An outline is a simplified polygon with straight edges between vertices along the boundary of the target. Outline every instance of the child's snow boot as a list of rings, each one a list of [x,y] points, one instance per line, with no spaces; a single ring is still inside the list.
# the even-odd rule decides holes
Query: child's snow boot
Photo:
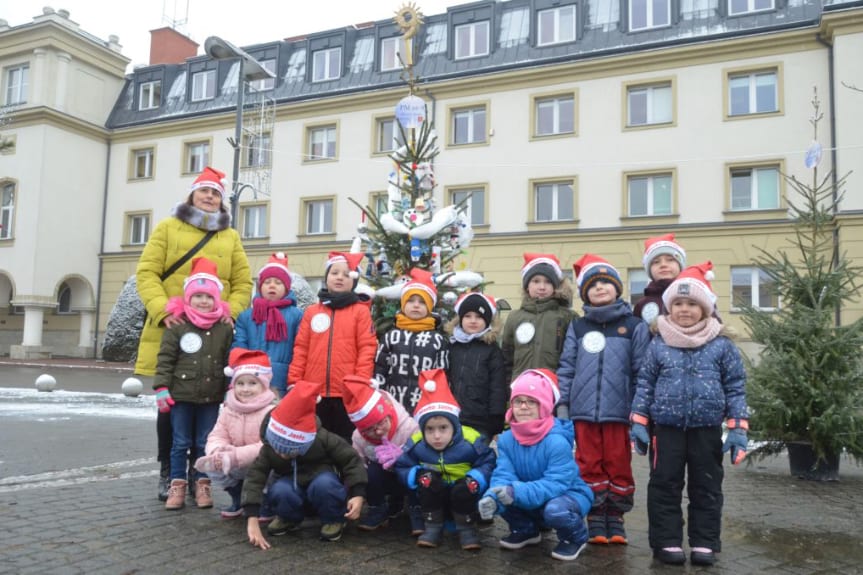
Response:
[[[388,514],[386,504],[379,504],[381,505],[367,506],[366,513],[359,519],[358,528],[365,531],[372,531],[384,527],[388,524]]]
[[[211,486],[211,479],[199,479],[196,481],[195,496],[196,504],[198,508],[211,508],[213,505]]]
[[[241,504],[241,496],[243,483],[242,481],[234,485],[225,489],[225,490],[231,498],[231,505],[220,510],[220,515],[222,518],[229,519],[239,517],[244,513]]]
[[[422,513],[422,517],[424,521],[424,531],[419,536],[417,540],[417,546],[432,548],[438,547],[442,538],[443,526],[443,510],[435,510],[428,512]]]
[[[465,515],[453,513],[460,544],[463,550],[481,550],[481,541],[477,529],[476,522],[476,517],[470,514]]]

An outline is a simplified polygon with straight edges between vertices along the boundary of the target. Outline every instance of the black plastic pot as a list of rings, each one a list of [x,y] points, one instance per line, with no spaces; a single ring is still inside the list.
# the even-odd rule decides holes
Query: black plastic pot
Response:
[[[806,442],[788,442],[787,447],[791,474],[802,479],[816,481],[839,481],[839,455],[829,455],[819,461],[810,443]]]

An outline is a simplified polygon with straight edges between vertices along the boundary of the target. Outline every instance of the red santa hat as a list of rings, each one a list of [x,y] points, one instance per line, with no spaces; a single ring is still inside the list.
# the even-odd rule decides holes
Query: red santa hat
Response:
[[[472,311],[477,313],[485,319],[486,326],[489,326],[497,311],[496,301],[492,296],[477,292],[466,292],[459,297],[455,304],[454,309],[461,321],[467,313]]]
[[[511,384],[511,399],[520,396],[526,396],[534,399],[540,404],[540,417],[545,418],[551,416],[554,407],[560,399],[560,394],[557,375],[549,369],[528,369],[521,373]],[[511,408],[507,415],[507,421],[511,421]]]
[[[265,388],[268,388],[273,374],[269,358],[266,353],[256,350],[250,350],[238,347],[231,350],[228,359],[228,365],[224,370],[225,375],[231,378],[231,387],[235,383],[238,378],[243,375],[251,375],[260,381]]]
[[[682,298],[688,298],[696,301],[704,309],[707,316],[711,315],[715,310],[716,296],[709,281],[715,277],[712,271],[713,265],[710,260],[690,267],[683,270],[664,292],[662,298],[666,309],[670,310],[673,301]]]
[[[223,182],[225,178],[225,173],[208,166],[203,169],[202,171],[194,181],[190,189],[190,193],[200,188],[209,187],[219,192],[220,196],[224,199],[225,190]]]
[[[344,387],[344,404],[350,420],[357,429],[361,432],[374,426],[388,416],[391,416],[391,425],[388,439],[392,439],[397,428],[397,415],[394,407],[388,398],[382,393],[371,385],[369,379],[354,375],[348,375],[343,379]]]
[[[675,236],[672,232],[661,236],[648,238],[644,242],[643,266],[649,278],[653,279],[650,275],[650,267],[653,260],[658,256],[663,254],[672,256],[679,263],[681,270],[686,266],[686,253],[682,246],[674,241]]]
[[[261,269],[258,274],[258,283],[257,288],[259,294],[261,291],[261,287],[264,281],[269,278],[275,278],[281,281],[285,285],[286,293],[290,291],[292,282],[288,267],[288,260],[287,255],[282,252],[276,252],[271,255],[267,263]]]
[[[622,293],[623,289],[622,282],[618,272],[608,261],[594,254],[586,253],[572,266],[576,275],[576,281],[581,298],[584,302],[589,303],[588,292],[592,284],[600,280],[607,282],[615,286],[618,298]]]
[[[459,421],[460,407],[450,389],[445,370],[439,368],[420,372],[418,380],[421,396],[414,410],[414,418],[418,421],[420,429],[423,430],[428,419],[434,416],[445,416],[453,423],[454,428],[458,429]]]
[[[408,273],[409,280],[402,286],[400,299],[402,310],[408,299],[413,295],[420,295],[428,308],[429,312],[434,308],[437,302],[437,290],[431,272],[417,268],[411,268]]]
[[[532,277],[538,274],[545,276],[554,286],[556,290],[559,286],[563,278],[563,273],[558,259],[554,254],[531,253],[523,253],[524,263],[521,272],[524,290],[526,289]]]
[[[325,277],[327,276],[331,267],[336,263],[346,263],[350,271],[350,277],[357,281],[360,275],[360,263],[364,256],[362,253],[353,253],[339,252],[331,251],[328,255],[325,265]]]
[[[278,453],[295,457],[305,454],[314,442],[317,433],[316,414],[316,404],[318,397],[319,386],[306,381],[299,381],[272,411],[264,436],[265,441]]]
[[[211,295],[216,302],[220,302],[223,285],[218,276],[217,264],[204,257],[193,258],[190,274],[184,281],[184,302],[189,305],[192,295],[199,293],[203,293]]]

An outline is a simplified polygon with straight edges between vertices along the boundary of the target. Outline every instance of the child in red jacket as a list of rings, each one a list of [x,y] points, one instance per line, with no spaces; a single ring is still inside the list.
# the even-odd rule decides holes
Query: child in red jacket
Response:
[[[348,375],[355,375],[370,380],[373,373],[377,341],[370,309],[371,301],[368,295],[355,293],[359,275],[359,266],[364,254],[354,253],[330,252],[326,262],[325,285],[319,292],[319,302],[306,309],[296,338],[293,357],[288,374],[288,390],[300,380],[319,384],[321,400],[317,405],[317,414],[324,428],[342,437],[350,443],[354,428],[343,403],[344,389],[343,378]]]

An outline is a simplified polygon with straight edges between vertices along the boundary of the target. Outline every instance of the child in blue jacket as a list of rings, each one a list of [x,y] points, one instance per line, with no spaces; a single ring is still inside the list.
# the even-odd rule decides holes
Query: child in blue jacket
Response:
[[[284,396],[286,392],[288,368],[292,360],[295,339],[301,322],[303,311],[295,304],[295,297],[291,290],[291,277],[287,266],[289,261],[284,253],[279,252],[271,255],[268,262],[258,273],[257,294],[252,301],[252,307],[242,312],[237,319],[233,347],[263,351],[268,355],[273,371],[271,388],[278,398]]]
[[[747,446],[748,412],[745,395],[745,370],[739,353],[733,342],[725,335],[726,329],[714,315],[716,297],[710,285],[712,264],[707,262],[685,269],[666,290],[662,296],[668,313],[657,318],[658,336],[652,340],[638,376],[631,418],[631,438],[636,451],[644,455],[650,445],[650,476],[648,487],[649,542],[656,558],[667,564],[683,564],[686,558],[682,548],[683,517],[681,503],[685,472],[689,502],[687,527],[693,565],[712,565],[721,546],[720,535],[723,499],[722,490],[723,473],[722,454],[730,450],[733,465],[745,459]],[[723,444],[722,423],[726,418],[729,431]]]
[[[573,455],[573,427],[570,421],[556,419],[551,412],[560,398],[555,373],[545,369],[528,369],[513,382],[509,409],[505,417],[511,428],[499,436],[497,465],[491,477],[490,487],[478,504],[481,518],[489,519],[499,512],[509,525],[511,533],[500,540],[500,547],[513,550],[541,543],[541,528],[546,527],[556,529],[558,542],[551,555],[555,559],[567,561],[575,560],[587,544],[588,536],[584,519],[593,502],[593,492],[581,478]]]
[[[396,470],[400,480],[409,489],[416,492],[425,522],[424,531],[418,536],[417,545],[421,547],[436,547],[440,544],[445,518],[450,514],[455,523],[462,550],[479,550],[481,546],[476,527],[476,512],[478,499],[487,486],[495,461],[495,454],[484,442],[479,432],[459,422],[460,407],[451,392],[443,369],[421,371],[419,379],[421,394],[414,413],[420,428],[406,444],[402,456],[396,461]]]

